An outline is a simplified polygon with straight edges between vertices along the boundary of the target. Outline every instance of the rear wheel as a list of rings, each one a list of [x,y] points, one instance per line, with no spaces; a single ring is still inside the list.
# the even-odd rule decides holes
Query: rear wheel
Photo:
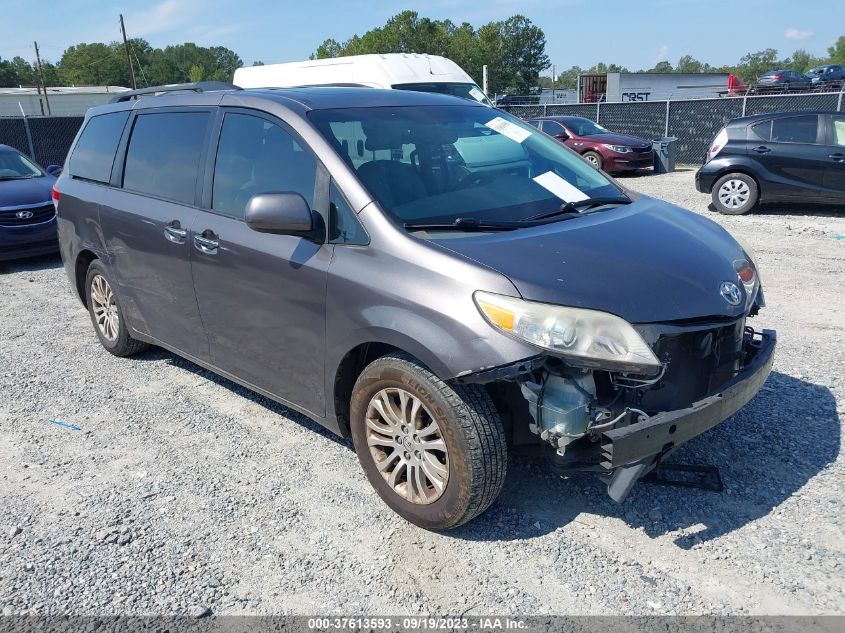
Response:
[[[597,169],[603,169],[603,161],[601,155],[597,153],[592,151],[588,151],[583,154],[584,159],[586,160]]]
[[[85,286],[88,309],[97,336],[101,343],[108,351],[117,356],[127,356],[135,354],[148,348],[149,344],[133,339],[129,334],[117,295],[104,267],[97,259],[90,264],[86,278]]]
[[[730,173],[719,179],[714,185],[711,196],[714,205],[721,214],[738,215],[751,211],[756,205],[759,198],[759,191],[756,181],[751,177],[742,173]]]
[[[499,417],[487,392],[479,385],[447,385],[411,356],[392,354],[376,360],[365,369],[356,381],[351,402],[351,432],[358,458],[371,484],[385,503],[408,521],[426,529],[448,529],[469,521],[483,512],[494,502],[502,487],[506,473],[507,451],[505,437]]]

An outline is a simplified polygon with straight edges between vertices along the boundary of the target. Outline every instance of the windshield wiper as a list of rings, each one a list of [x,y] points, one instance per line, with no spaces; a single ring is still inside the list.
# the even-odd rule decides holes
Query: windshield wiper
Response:
[[[0,176],[0,180],[9,180],[26,179],[30,179],[34,177],[33,175],[19,175],[15,176]]]
[[[508,222],[480,221],[474,218],[458,217],[451,223],[405,223],[404,226],[406,230],[425,231],[446,231],[450,230],[465,231],[499,231],[512,230],[525,227],[521,222]]]
[[[577,217],[589,213],[588,209],[614,204],[629,204],[633,201],[627,197],[617,196],[619,197],[591,198],[579,201],[564,203],[556,210],[541,213],[537,215],[526,218],[523,222],[529,222],[561,216]]]

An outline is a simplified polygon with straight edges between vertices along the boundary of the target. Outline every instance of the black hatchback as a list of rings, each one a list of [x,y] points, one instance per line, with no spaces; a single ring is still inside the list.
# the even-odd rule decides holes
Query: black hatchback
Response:
[[[758,115],[733,119],[718,133],[706,155],[706,162],[696,173],[696,189],[703,193],[711,193],[714,206],[720,213],[735,215],[748,213],[760,202],[796,202],[818,204],[845,205],[845,113],[811,112]]]

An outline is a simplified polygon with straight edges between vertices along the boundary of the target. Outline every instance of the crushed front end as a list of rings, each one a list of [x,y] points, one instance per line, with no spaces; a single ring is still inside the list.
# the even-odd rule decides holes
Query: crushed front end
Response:
[[[648,372],[603,368],[550,353],[508,368],[474,377],[476,381],[488,382],[501,410],[506,411],[514,445],[542,445],[551,454],[559,471],[587,471],[595,473],[607,484],[610,497],[621,502],[637,481],[655,467],[671,450],[727,419],[746,404],[760,390],[771,370],[776,342],[775,331],[758,332],[746,325],[747,317],[754,315],[763,303],[761,291],[755,294],[747,313],[735,319],[721,317],[662,323],[635,324],[631,326],[652,352],[655,362]]]

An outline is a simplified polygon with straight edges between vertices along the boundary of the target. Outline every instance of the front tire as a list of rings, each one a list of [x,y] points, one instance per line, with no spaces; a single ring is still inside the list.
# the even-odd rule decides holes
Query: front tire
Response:
[[[397,353],[379,358],[364,369],[354,387],[350,410],[351,434],[359,461],[372,486],[387,505],[406,520],[425,529],[440,530],[456,527],[483,513],[497,498],[505,480],[507,461],[506,439],[498,414],[487,392],[480,385],[450,385],[442,381],[415,359],[405,354]]]
[[[759,199],[759,189],[755,179],[743,173],[731,173],[722,177],[714,184],[711,195],[714,206],[720,213],[728,215],[739,215],[747,213],[755,207]]]
[[[603,169],[603,160],[600,154],[592,151],[588,151],[583,154],[584,159],[588,161],[592,166],[599,170]]]
[[[114,285],[111,281],[105,268],[99,260],[93,260],[90,265],[87,273],[85,286],[86,296],[86,301],[91,319],[98,338],[105,349],[116,356],[124,357],[138,353],[148,348],[148,344],[134,339],[130,336]]]

